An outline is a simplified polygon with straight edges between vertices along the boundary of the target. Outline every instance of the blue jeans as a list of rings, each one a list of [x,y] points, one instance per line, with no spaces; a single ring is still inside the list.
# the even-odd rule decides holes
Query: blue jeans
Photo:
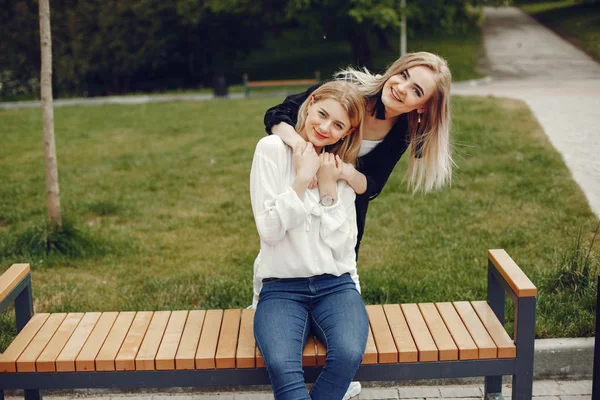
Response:
[[[369,322],[364,303],[350,276],[346,274],[339,277],[325,274],[308,278],[276,279],[264,279],[254,319],[254,331],[257,344],[264,359],[271,382],[275,399],[295,400],[300,399],[328,399],[341,400],[354,376],[362,359],[367,341]],[[307,339],[312,334],[316,335],[327,348],[326,364],[313,386],[309,395],[306,389],[302,367],[302,355]]]

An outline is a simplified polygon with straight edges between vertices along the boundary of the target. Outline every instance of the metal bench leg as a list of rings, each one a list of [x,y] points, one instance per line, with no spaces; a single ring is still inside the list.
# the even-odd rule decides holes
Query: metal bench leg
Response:
[[[31,318],[33,315],[33,305],[32,296],[31,281],[29,277],[26,277],[27,285],[25,289],[17,296],[14,303],[16,324],[17,332],[20,332]]]
[[[4,390],[2,389],[0,389],[0,400],[4,400]]]
[[[501,324],[504,324],[505,304],[505,293],[503,288],[492,273],[493,265],[490,260],[488,263],[487,301],[490,307],[494,312]],[[484,398],[487,400],[491,400],[502,399],[502,376],[486,376],[485,381]]]
[[[38,390],[34,389],[32,390],[24,390],[25,394],[24,396],[25,400],[42,400],[42,397],[41,390]]]
[[[532,400],[533,378],[534,354],[536,297],[524,297],[518,299],[515,306],[515,331],[517,354],[516,367],[516,371],[512,381],[512,400]]]

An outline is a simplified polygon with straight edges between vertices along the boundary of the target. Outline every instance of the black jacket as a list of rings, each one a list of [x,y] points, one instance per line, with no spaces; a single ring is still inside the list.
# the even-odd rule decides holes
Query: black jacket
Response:
[[[407,149],[409,144],[408,125],[406,116],[402,115],[397,121],[381,143],[369,153],[357,159],[357,169],[367,177],[367,188],[364,194],[357,195],[355,202],[356,206],[358,235],[356,249],[357,256],[364,229],[369,200],[373,199],[379,195],[398,161]],[[273,126],[281,122],[285,122],[292,126],[296,124],[298,111],[301,105],[320,84],[312,85],[306,92],[288,96],[281,104],[267,110],[264,119],[266,132],[270,134]]]

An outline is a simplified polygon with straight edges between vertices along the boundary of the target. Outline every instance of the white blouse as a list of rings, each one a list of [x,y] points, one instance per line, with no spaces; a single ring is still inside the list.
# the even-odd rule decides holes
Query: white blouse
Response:
[[[260,239],[260,252],[254,264],[254,306],[257,302],[262,286],[262,278],[286,278],[309,277],[324,274],[341,275],[349,272],[360,292],[354,248],[357,240],[357,229],[354,190],[344,181],[338,181],[337,186],[338,201],[330,207],[320,205],[318,188],[307,189],[302,201],[291,186],[295,178],[295,170],[293,163],[292,150],[277,135],[269,135],[258,142],[255,152],[250,177],[250,193],[253,212]]]
[[[363,139],[361,143],[361,147],[360,148],[358,157],[361,157],[369,153],[379,144],[384,140],[369,140]]]

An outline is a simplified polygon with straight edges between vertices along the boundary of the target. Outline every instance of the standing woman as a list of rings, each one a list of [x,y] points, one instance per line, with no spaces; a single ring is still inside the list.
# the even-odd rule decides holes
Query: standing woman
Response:
[[[362,359],[367,339],[369,322],[360,293],[354,249],[357,235],[354,190],[344,181],[339,179],[343,163],[353,164],[357,157],[361,140],[361,128],[365,107],[364,98],[353,83],[334,81],[320,86],[307,97],[300,108],[296,128],[302,139],[292,150],[275,134],[260,140],[255,150],[250,179],[251,202],[261,244],[260,256],[255,263],[255,275],[260,282],[258,303],[254,319],[254,331],[257,344],[264,359],[276,399],[342,399]],[[326,365],[308,394],[302,368],[302,352],[310,334],[316,335],[327,348]],[[309,190],[308,186],[315,173],[318,177],[318,187]]]
[[[356,250],[357,256],[364,229],[368,203],[379,195],[399,159],[409,148],[410,156],[409,167],[406,174],[409,186],[415,191],[421,190],[426,192],[450,182],[453,162],[450,151],[450,94],[451,74],[446,62],[438,56],[427,52],[417,52],[404,55],[392,64],[382,76],[372,74],[366,70],[360,71],[349,68],[337,74],[335,79],[353,82],[366,99],[366,110],[362,143],[356,168],[345,163],[341,176],[357,193],[356,204],[358,231]],[[285,143],[293,147],[301,138],[293,128],[297,120],[299,106],[321,84],[317,84],[300,94],[288,96],[283,103],[267,110],[264,120],[267,133],[279,135]]]

